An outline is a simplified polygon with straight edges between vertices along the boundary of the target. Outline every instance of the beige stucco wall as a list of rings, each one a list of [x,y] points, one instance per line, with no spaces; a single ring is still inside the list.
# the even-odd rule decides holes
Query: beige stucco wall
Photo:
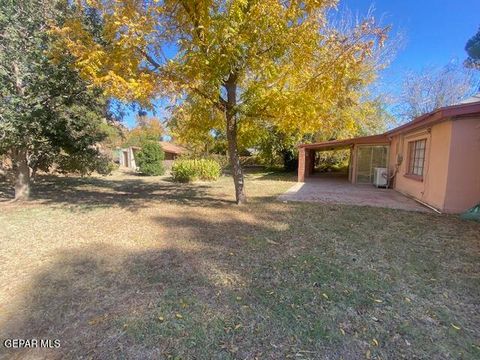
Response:
[[[394,136],[391,143],[390,162],[390,170],[394,172],[400,154],[402,159],[395,177],[394,188],[399,191],[414,197],[440,210],[444,210],[444,206],[446,194],[448,169],[450,152],[452,121],[447,121],[437,124],[427,129],[416,130],[405,134]],[[408,142],[426,138],[426,152],[425,157],[423,181],[416,180],[405,176],[407,172],[408,162]]]
[[[472,207],[480,202],[480,117],[476,118],[454,120],[452,123],[452,128],[450,158],[448,170],[449,175],[448,177],[444,211],[453,213],[462,212]]]

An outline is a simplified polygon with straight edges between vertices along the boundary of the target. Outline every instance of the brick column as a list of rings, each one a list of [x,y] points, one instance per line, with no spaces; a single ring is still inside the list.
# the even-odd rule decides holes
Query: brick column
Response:
[[[298,171],[298,182],[304,182],[307,177],[313,172],[314,164],[314,160],[315,152],[309,149],[301,148],[299,148]]]
[[[305,148],[299,148],[298,168],[297,179],[298,182],[304,182],[305,178],[305,168],[306,170],[305,163],[305,155],[306,151]]]

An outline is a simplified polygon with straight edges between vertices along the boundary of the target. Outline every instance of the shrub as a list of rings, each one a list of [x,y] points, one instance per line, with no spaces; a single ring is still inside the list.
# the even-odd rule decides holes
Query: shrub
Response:
[[[192,160],[186,159],[179,159],[174,162],[172,166],[171,172],[174,180],[180,182],[191,182],[197,180],[212,181],[216,180],[220,177],[221,173],[221,166],[217,161],[209,159],[196,159]]]
[[[164,157],[164,152],[160,144],[156,142],[146,142],[142,144],[142,148],[136,155],[137,165],[141,173],[146,175],[153,176],[163,175],[165,171],[163,163]]]
[[[95,171],[99,174],[104,175],[109,175],[115,168],[115,166],[111,160],[111,158],[105,154],[99,153],[95,148],[88,148],[81,154],[68,154],[64,153],[57,155],[57,157],[44,158],[38,157],[36,158],[37,162],[34,172],[35,174],[38,170],[46,172],[50,170],[51,166],[55,167],[56,171],[62,174],[73,174],[88,175]]]
[[[223,171],[229,167],[230,165],[229,159],[227,155],[217,154],[211,154],[206,157],[206,158],[214,161],[218,163]]]

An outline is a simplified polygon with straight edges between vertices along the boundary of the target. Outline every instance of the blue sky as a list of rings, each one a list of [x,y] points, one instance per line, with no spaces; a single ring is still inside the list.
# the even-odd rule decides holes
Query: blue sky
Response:
[[[382,24],[391,24],[394,32],[401,32],[404,37],[404,46],[400,49],[390,67],[383,72],[380,80],[388,89],[395,91],[399,87],[402,76],[408,70],[419,70],[424,67],[431,66],[443,66],[452,61],[462,62],[466,57],[465,44],[477,31],[480,25],[480,0],[378,0],[373,2],[368,0],[345,0],[340,2],[339,8],[346,7],[353,11],[364,15],[373,4],[375,17],[382,19]]]
[[[399,51],[388,69],[383,71],[378,81],[379,88],[383,91],[395,92],[399,90],[402,77],[409,70],[419,70],[424,67],[431,66],[443,66],[453,61],[463,62],[466,57],[464,47],[467,40],[475,34],[480,25],[480,0],[378,0],[373,2],[369,0],[344,0],[339,3],[339,9],[347,8],[354,13],[365,14],[372,5],[374,9],[374,14],[384,25],[391,24],[393,33],[399,32],[403,34],[403,46]],[[124,118],[125,124],[130,127],[135,124],[135,111],[129,111]],[[164,102],[159,100],[155,106],[157,116],[162,117]]]

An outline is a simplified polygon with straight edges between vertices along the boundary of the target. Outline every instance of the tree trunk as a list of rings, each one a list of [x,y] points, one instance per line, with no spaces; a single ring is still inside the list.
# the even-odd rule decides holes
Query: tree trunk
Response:
[[[17,201],[28,200],[30,195],[30,170],[28,164],[27,157],[27,153],[26,149],[18,149],[13,151],[13,162],[15,173],[15,200]]]
[[[236,97],[236,91],[237,87],[236,82],[236,76],[231,75],[225,85],[227,93],[226,112],[225,110],[226,118],[226,127],[228,146],[228,150],[229,156],[235,188],[236,202],[238,204],[246,203],[247,199],[244,188],[244,178],[239,156],[237,144],[237,120],[235,115]]]
[[[30,170],[28,165],[27,150],[26,148],[18,148],[13,151],[12,157],[15,174],[15,201],[22,200],[28,200],[30,195]],[[19,67],[17,63],[13,61],[13,72],[15,77],[17,93],[21,97],[25,97],[25,91]]]

